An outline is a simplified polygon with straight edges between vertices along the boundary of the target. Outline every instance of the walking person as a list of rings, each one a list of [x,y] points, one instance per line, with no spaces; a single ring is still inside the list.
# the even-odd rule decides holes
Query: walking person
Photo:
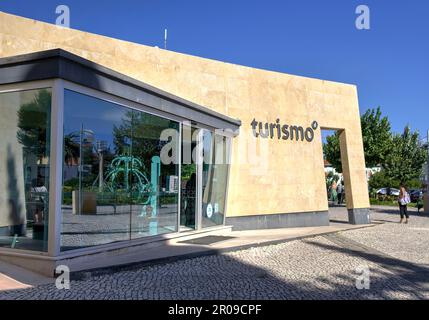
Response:
[[[331,187],[331,200],[334,204],[337,200],[337,184],[335,180],[335,178],[332,182]]]
[[[341,205],[343,201],[343,194],[344,190],[343,186],[342,181],[340,181],[337,187],[337,193],[338,201],[338,205]]]
[[[35,204],[36,202],[34,213],[34,223],[36,224],[40,224],[44,222],[44,214],[47,207],[47,198],[48,190],[44,184],[44,180],[45,180],[40,174],[37,178],[36,182],[36,186],[31,188],[32,197],[33,197]]]
[[[403,183],[401,183],[400,187],[400,191],[398,200],[400,212],[400,222],[398,223],[402,223],[404,219],[404,215],[405,217],[405,223],[406,225],[409,221],[409,215],[407,209],[407,205],[411,202],[410,197]]]

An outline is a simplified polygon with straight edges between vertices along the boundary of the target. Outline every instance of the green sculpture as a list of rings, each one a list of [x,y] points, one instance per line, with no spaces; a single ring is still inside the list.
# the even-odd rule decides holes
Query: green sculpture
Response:
[[[152,192],[153,188],[144,172],[145,168],[141,160],[132,156],[121,155],[113,159],[109,166],[108,173],[105,179],[106,185],[111,193],[119,189],[129,193],[137,193],[137,199],[146,204],[150,202],[151,198],[150,193]],[[131,177],[136,177],[134,182]],[[145,201],[141,201],[146,197]],[[129,183],[131,179],[132,183]]]
[[[161,173],[160,171],[161,167],[161,162],[160,157],[156,156],[154,156],[153,158],[152,156],[151,169],[151,184],[153,187],[154,191],[158,191],[158,186],[159,180]],[[151,196],[150,204],[153,209],[153,216],[156,216],[158,212],[157,211],[158,206],[157,201],[157,197],[156,196],[152,197]]]

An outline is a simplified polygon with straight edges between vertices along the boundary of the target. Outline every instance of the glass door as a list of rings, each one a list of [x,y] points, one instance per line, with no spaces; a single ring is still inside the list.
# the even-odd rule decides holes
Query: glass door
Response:
[[[180,230],[185,231],[223,225],[224,221],[226,205],[227,183],[229,171],[230,138],[216,134],[211,130],[192,127],[187,125],[183,125],[182,130],[182,156],[181,185],[181,207]]]
[[[204,228],[222,225],[224,223],[226,199],[228,174],[229,172],[229,138],[219,135],[207,130],[203,130],[202,137],[202,154],[203,156],[201,184],[201,227]]]
[[[181,190],[180,231],[186,231],[198,229],[197,204],[197,184],[198,168],[196,159],[198,159],[197,147],[199,138],[199,129],[183,124],[182,129],[181,175]]]

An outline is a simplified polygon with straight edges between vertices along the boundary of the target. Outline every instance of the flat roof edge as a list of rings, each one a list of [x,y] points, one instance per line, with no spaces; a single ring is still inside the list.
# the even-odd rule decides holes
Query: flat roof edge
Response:
[[[84,67],[98,74],[100,74],[112,80],[156,96],[163,99],[179,104],[185,107],[205,114],[231,124],[235,127],[240,127],[242,123],[240,119],[234,119],[222,114],[207,107],[202,106],[175,95],[126,75],[74,54],[61,48],[47,50],[13,56],[0,58],[0,69],[15,66],[47,60],[56,58],[65,60]],[[13,83],[18,81],[12,76],[10,82],[7,81],[7,75],[0,79],[0,84]],[[62,74],[61,67],[57,69],[58,75],[52,74],[52,78],[65,78],[66,75]],[[20,83],[27,80],[21,79]],[[30,79],[29,81],[33,81],[36,79]],[[46,76],[42,78],[46,79]]]

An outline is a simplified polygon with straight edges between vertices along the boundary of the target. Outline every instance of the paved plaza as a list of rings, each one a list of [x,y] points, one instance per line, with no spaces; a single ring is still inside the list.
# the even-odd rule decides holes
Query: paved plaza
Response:
[[[72,280],[70,290],[57,290],[54,284],[47,284],[29,288],[0,292],[0,299],[229,299],[429,299],[429,291],[429,216],[412,211],[410,224],[398,224],[399,218],[396,208],[378,207],[372,211],[372,219],[380,223],[373,227],[341,232],[297,240],[274,245],[264,246],[150,266],[138,267],[114,273],[95,276],[82,280]],[[369,271],[369,289],[360,289],[356,288],[357,278],[362,270]],[[345,209],[335,208],[331,210],[331,219],[339,223],[347,221]]]

